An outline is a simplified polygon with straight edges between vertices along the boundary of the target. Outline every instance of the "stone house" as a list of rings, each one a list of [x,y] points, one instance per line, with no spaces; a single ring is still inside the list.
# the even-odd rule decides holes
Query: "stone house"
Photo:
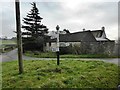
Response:
[[[102,49],[106,49],[105,52],[105,53],[109,53],[109,55],[112,51],[112,47],[113,48],[115,42],[114,40],[110,40],[106,37],[105,28],[103,27],[102,26],[101,30],[87,30],[83,29],[83,31],[71,33],[63,33],[61,34],[60,32],[59,37],[60,47],[66,47],[72,45],[73,47],[76,46],[80,46],[81,48],[88,49],[84,47],[87,46],[85,47],[89,47],[92,49],[88,50],[90,54],[91,53],[96,53],[98,51],[99,53],[98,47],[102,47],[100,46],[105,47]],[[54,38],[52,38],[47,42],[46,47],[46,51],[53,51],[55,52],[57,45],[56,40],[57,40],[54,34]]]

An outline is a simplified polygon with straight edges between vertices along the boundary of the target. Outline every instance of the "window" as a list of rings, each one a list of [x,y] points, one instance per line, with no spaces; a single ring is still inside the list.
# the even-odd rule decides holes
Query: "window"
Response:
[[[51,46],[51,42],[49,42],[49,46]]]

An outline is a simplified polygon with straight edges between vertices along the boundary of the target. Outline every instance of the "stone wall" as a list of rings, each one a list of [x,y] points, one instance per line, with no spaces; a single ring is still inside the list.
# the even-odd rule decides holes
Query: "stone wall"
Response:
[[[114,52],[115,42],[69,42],[69,46],[65,47],[63,47],[59,48],[63,51],[62,52],[66,50],[67,48],[68,52],[66,54],[68,53],[71,54],[69,53],[73,54],[103,54],[112,55]],[[51,43],[51,45],[50,47],[48,42],[47,44],[46,49],[46,51],[56,51],[53,49],[55,49],[57,44],[55,43]],[[71,52],[70,50],[72,50],[72,53]],[[62,50],[63,49],[65,50]]]
[[[118,56],[120,57],[120,44],[118,43],[116,43],[113,51],[113,55]]]
[[[80,46],[81,53],[88,54],[103,54],[112,55],[113,54],[115,42],[82,42]]]

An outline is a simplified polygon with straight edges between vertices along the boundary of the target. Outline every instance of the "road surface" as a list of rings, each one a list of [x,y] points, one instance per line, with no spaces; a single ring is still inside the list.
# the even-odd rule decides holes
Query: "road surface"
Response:
[[[15,60],[17,60],[18,55],[17,54],[17,49],[15,49],[7,53],[4,53],[0,55],[1,61],[1,62],[5,62]],[[106,58],[108,59],[102,58],[104,59],[100,58],[73,58],[71,59],[78,60],[95,60],[99,61],[97,60],[102,61],[110,63],[113,63],[118,65],[118,60],[119,62],[120,58],[119,59],[117,58]],[[26,60],[56,60],[56,58],[37,58],[25,56],[23,54],[23,59]],[[59,60],[64,60],[69,58],[62,58]],[[119,63],[119,65],[120,65],[120,64]]]

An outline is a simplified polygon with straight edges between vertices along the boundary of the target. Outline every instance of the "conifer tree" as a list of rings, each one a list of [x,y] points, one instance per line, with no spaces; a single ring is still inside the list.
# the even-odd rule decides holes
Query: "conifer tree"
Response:
[[[41,21],[43,18],[38,15],[40,14],[38,8],[37,9],[36,4],[35,2],[31,3],[32,7],[32,8],[29,13],[28,12],[25,18],[23,18],[23,21],[24,25],[22,25],[22,27],[24,30],[22,33],[23,39],[23,43],[26,47],[22,46],[25,48],[27,48],[28,46],[28,45],[26,46],[26,44],[29,44],[30,47],[31,46],[31,50],[33,47],[31,45],[30,44],[34,44],[34,49],[36,49],[42,45],[43,46],[45,42],[45,34],[48,33],[48,30],[46,26],[42,24],[41,25]],[[35,47],[36,44],[37,47]]]

